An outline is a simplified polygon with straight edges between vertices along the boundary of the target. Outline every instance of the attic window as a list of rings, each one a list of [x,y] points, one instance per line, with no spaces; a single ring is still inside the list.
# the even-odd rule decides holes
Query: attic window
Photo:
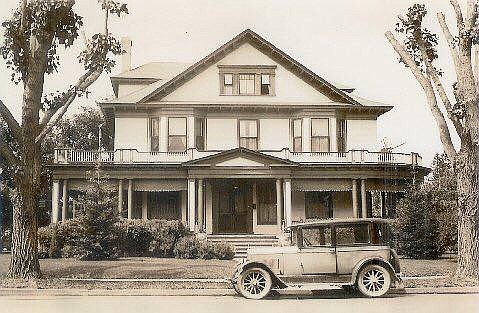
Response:
[[[270,93],[270,75],[268,74],[262,74],[261,77],[261,95],[269,95]]]
[[[218,65],[220,78],[220,95],[274,95],[275,77],[275,73],[276,65]]]
[[[230,95],[234,94],[233,93],[233,74],[227,73],[225,73],[223,79],[223,94]]]

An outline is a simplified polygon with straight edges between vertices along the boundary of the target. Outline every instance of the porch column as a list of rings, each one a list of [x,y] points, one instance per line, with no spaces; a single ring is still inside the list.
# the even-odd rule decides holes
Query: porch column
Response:
[[[198,181],[198,227],[200,232],[202,232],[204,229],[204,211],[203,192],[203,181],[204,180],[200,179]]]
[[[210,182],[206,180],[205,189],[205,205],[206,209],[205,224],[206,233],[208,234],[212,234],[213,230],[213,222],[212,201],[212,187]]]
[[[148,220],[148,199],[147,195],[148,195],[146,191],[143,191],[142,194],[142,220]]]
[[[118,184],[118,212],[121,216],[123,210],[123,206],[122,208],[123,202],[123,180],[121,179],[119,179]]]
[[[307,117],[303,118],[302,119],[302,152],[310,152],[311,150],[311,125],[310,127],[311,118]]]
[[[195,117],[193,116],[188,116],[187,119],[187,148],[190,149],[191,149],[195,148]]]
[[[68,196],[67,198],[68,190],[68,182],[65,178],[63,181],[62,197],[62,222],[65,222],[67,219],[67,211],[68,205],[67,207]]]
[[[159,137],[160,135],[159,144],[159,151],[162,152],[166,152],[168,149],[168,120],[167,116],[161,116],[160,119],[160,132]]]
[[[193,179],[188,179],[188,220],[189,230],[191,231],[195,231],[195,224],[196,220],[195,211],[195,180]]]
[[[386,202],[386,192],[382,191],[381,192],[381,216],[382,218],[386,218],[387,217]]]
[[[352,179],[352,201],[353,213],[353,217],[356,218],[358,217],[358,208],[357,189],[357,181],[356,179]]]
[[[277,212],[276,210],[277,218],[277,224],[279,228],[281,228],[282,222],[282,208],[283,210],[281,191],[281,179],[276,179],[276,200]]]
[[[188,199],[187,201],[188,195],[186,190],[182,190],[181,193],[181,220],[184,226],[186,227],[187,225],[187,219],[188,203]]]
[[[366,218],[367,216],[367,207],[366,190],[366,183],[365,185],[366,180],[365,179],[361,179],[361,204],[362,218]]]
[[[292,212],[291,214],[292,207],[291,186],[291,179],[284,179],[284,186],[283,190],[284,194],[284,210],[285,214],[284,215],[285,223],[285,227],[287,227],[291,226],[292,222]]]
[[[60,187],[59,184],[59,180],[55,180],[53,181],[52,192],[52,223],[57,223],[59,220],[59,191]]]
[[[128,200],[127,217],[128,219],[132,219],[133,205],[133,181],[134,180],[130,179],[128,181]]]

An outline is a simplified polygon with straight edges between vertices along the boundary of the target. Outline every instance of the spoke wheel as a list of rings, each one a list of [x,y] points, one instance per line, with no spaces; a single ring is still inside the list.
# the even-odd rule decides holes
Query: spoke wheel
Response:
[[[238,281],[238,288],[240,293],[245,297],[251,299],[259,299],[263,298],[269,294],[271,290],[272,284],[271,276],[265,269],[253,267],[246,270],[242,273]]]
[[[357,282],[357,287],[361,293],[365,296],[370,297],[378,297],[383,295],[389,290],[391,282],[391,277],[389,271],[382,266],[373,264],[369,264],[362,268],[359,274]]]

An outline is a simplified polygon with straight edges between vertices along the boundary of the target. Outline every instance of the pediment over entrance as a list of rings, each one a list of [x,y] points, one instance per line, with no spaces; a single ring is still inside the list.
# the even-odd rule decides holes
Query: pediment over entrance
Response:
[[[192,167],[200,166],[201,167],[215,167],[226,168],[230,167],[239,168],[256,168],[276,166],[281,167],[297,166],[297,163],[276,157],[263,153],[243,148],[237,148],[230,150],[224,151],[213,155],[183,163],[183,166]]]

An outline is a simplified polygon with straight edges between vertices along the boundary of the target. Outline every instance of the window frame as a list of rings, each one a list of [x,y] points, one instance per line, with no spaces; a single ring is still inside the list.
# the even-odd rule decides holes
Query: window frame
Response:
[[[222,91],[221,93],[225,95],[233,95],[234,93],[234,74],[232,73],[223,73],[222,76]],[[227,84],[226,81],[226,77],[227,75],[231,75],[231,84]],[[226,92],[227,88],[226,89],[227,85],[229,87],[230,85],[231,89],[231,92],[229,93]]]
[[[187,117],[183,116],[171,116],[167,118],[167,133],[168,137],[167,146],[167,150],[168,152],[179,153],[184,152],[187,150],[188,146],[188,126]],[[170,135],[170,120],[172,119],[184,119],[185,123],[185,135]],[[170,150],[170,141],[172,137],[184,137],[185,139],[185,149],[181,151],[182,150]]]
[[[160,140],[160,135],[161,137],[160,130],[160,117],[150,117],[149,120],[149,147],[150,152],[159,152]],[[153,141],[153,135],[152,137],[153,129],[153,121],[156,121],[157,125],[157,136],[155,136],[157,141],[156,144],[157,144],[157,148],[155,151],[152,147]]]
[[[206,118],[204,117],[195,117],[195,125],[194,123],[195,131],[195,148],[199,151],[204,151],[206,148]],[[201,119],[202,123],[202,124],[200,128],[198,129],[200,129],[202,133],[201,136],[198,135],[197,132],[197,124]],[[198,137],[201,137],[203,138],[203,147],[200,149],[198,146]]]
[[[238,73],[238,80],[237,78],[238,83],[237,85],[239,95],[248,96],[255,95],[257,90],[256,89],[256,77],[255,73]],[[243,79],[243,81],[247,82],[252,81],[253,85],[253,89],[251,93],[242,93],[241,90],[241,80],[242,82],[241,76],[248,76],[253,78],[251,79]]]
[[[264,96],[265,95],[270,95],[271,93],[271,75],[267,73],[261,73],[260,76],[260,94]],[[263,77],[268,77],[268,82],[267,84],[263,83]],[[267,86],[268,90],[267,88],[268,92],[267,93],[263,93],[263,86]]]
[[[303,151],[302,147],[303,141],[303,122],[302,118],[294,118],[293,117],[291,126],[292,128],[292,151],[295,152],[301,152]],[[300,123],[300,136],[295,136],[295,121],[299,121]],[[295,149],[295,139],[296,139],[299,138],[300,140],[300,149],[298,150]]]
[[[245,118],[241,119],[238,119],[237,125],[238,145],[239,148],[243,148],[252,150],[256,151],[259,150],[259,146],[260,130],[260,125],[259,119],[249,118]],[[255,121],[256,123],[256,137],[242,137],[241,134],[241,122],[244,121]],[[241,139],[243,138],[256,138],[256,149],[251,149],[246,147],[242,147],[241,144]]]
[[[310,148],[311,152],[320,153],[324,153],[331,152],[331,142],[330,135],[331,137],[330,130],[330,122],[328,117],[312,117],[310,123]],[[327,126],[328,136],[313,136],[313,120],[327,120]],[[314,151],[313,146],[313,138],[317,138],[321,139],[322,138],[326,138],[328,141],[328,150],[326,151]]]
[[[275,96],[275,75],[276,65],[218,65],[219,73],[220,90],[219,95],[222,96]],[[254,83],[253,81],[254,91],[251,93],[240,93],[240,87],[239,76],[245,74],[254,75]],[[262,94],[262,75],[269,75],[269,94]],[[225,75],[227,75],[232,73],[232,93],[226,93],[225,82]]]
[[[319,226],[305,226],[301,227],[299,233],[298,231],[297,238],[298,246],[302,249],[306,249],[325,248],[330,248],[335,246],[335,241],[334,237],[335,231],[333,227],[333,225],[321,225]],[[304,230],[307,229],[328,229],[329,227],[330,233],[330,244],[328,245],[305,245],[304,242]]]
[[[375,245],[371,243],[371,231],[370,227],[371,223],[367,222],[363,222],[359,223],[350,223],[338,224],[334,225],[333,230],[333,235],[331,236],[334,236],[333,243],[335,247],[353,247],[362,246],[369,245],[367,246],[373,245]],[[368,236],[368,241],[363,243],[356,243],[342,244],[338,244],[337,239],[337,230],[338,228],[351,227],[357,226],[359,225],[365,225],[367,226]]]

